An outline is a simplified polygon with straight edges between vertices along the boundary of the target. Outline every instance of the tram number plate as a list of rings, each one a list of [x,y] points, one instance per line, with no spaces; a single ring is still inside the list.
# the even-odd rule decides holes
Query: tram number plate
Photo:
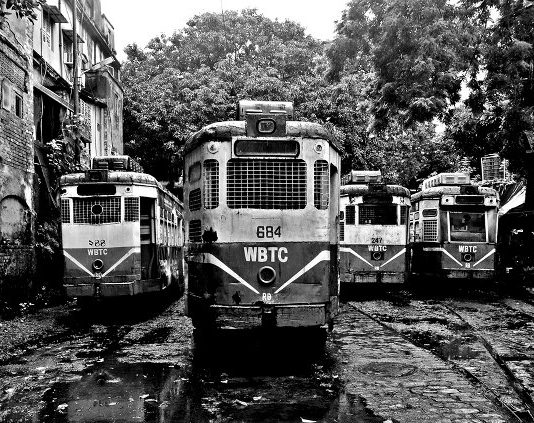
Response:
[[[101,240],[95,239],[97,240],[88,240],[88,244],[89,246],[100,247],[105,247],[106,245],[106,240]]]
[[[273,295],[270,293],[262,293],[262,301],[265,303],[271,303],[273,300]]]
[[[381,237],[372,237],[371,239],[371,243],[374,244],[382,244],[383,242],[383,238]]]
[[[281,237],[281,228],[280,226],[276,227],[272,226],[257,226],[256,228],[256,232],[257,238],[270,238]]]

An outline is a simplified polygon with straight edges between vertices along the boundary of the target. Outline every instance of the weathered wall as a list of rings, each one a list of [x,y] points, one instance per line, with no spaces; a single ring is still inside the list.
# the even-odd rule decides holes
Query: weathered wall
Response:
[[[0,294],[12,291],[12,287],[21,292],[26,290],[35,266],[33,228],[34,223],[33,192],[34,167],[33,160],[33,90],[30,74],[32,63],[32,24],[25,19],[21,20],[12,15],[0,23],[0,118]]]

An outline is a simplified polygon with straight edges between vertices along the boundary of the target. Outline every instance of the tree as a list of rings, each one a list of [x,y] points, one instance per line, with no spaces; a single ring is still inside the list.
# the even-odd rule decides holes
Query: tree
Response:
[[[38,18],[35,12],[36,8],[43,5],[47,0],[0,0],[0,19],[8,15],[12,12],[14,12],[18,18],[22,18],[27,17],[32,21]]]
[[[460,4],[444,0],[351,0],[337,28],[339,35],[329,51],[332,67],[330,75],[334,78],[358,65],[368,57],[376,75],[371,110],[374,114],[376,127],[385,128],[390,119],[395,118],[407,126],[417,122],[431,121],[435,117],[445,118],[450,107],[460,99],[462,72],[467,71],[473,30],[472,24],[466,17],[471,12]]]
[[[180,172],[177,157],[189,134],[214,121],[235,119],[236,102],[240,99],[267,99],[271,100],[304,99],[304,91],[323,77],[316,72],[323,49],[321,43],[306,35],[303,28],[296,23],[272,21],[253,10],[245,10],[240,13],[232,11],[221,14],[207,13],[196,16],[188,22],[186,27],[169,37],[163,35],[150,41],[144,50],[133,44],[126,49],[128,57],[123,69],[123,79],[125,90],[124,116],[125,122],[125,148],[128,153],[139,158],[145,169],[159,179],[176,180]]]
[[[461,148],[468,152],[473,148],[489,153],[498,152],[504,157],[510,159],[510,169],[521,174],[525,173],[528,165],[525,161],[525,150],[534,148],[534,25],[534,1],[514,0],[494,1],[473,2],[477,13],[477,19],[485,29],[482,33],[477,50],[477,56],[471,65],[471,78],[469,82],[471,93],[466,103],[470,108],[471,116],[463,121],[467,126],[463,129],[456,125],[450,133]],[[472,128],[474,124],[477,129],[477,136],[466,141],[465,136]]]

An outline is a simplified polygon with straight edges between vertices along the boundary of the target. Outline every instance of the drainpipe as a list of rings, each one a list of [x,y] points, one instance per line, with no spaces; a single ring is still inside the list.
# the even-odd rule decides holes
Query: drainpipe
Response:
[[[59,47],[60,73],[61,77],[64,77],[64,62],[63,41],[62,24],[63,23],[59,22],[59,31],[58,35],[59,43]],[[61,7],[62,3],[61,0],[58,0],[58,8],[61,13]]]
[[[73,89],[74,111],[74,115],[75,119],[78,119],[79,109],[79,97],[78,74],[78,48],[77,25],[77,0],[73,0]]]
[[[534,150],[530,149],[532,150],[527,150],[526,154],[527,174],[527,179],[525,201],[525,211],[534,211],[534,168],[533,170],[534,164]]]

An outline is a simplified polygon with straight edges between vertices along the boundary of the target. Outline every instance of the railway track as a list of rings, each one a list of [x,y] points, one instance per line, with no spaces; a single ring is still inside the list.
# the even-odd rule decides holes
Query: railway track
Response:
[[[422,315],[415,318],[407,312],[404,316],[388,314],[388,310],[381,312],[376,312],[368,305],[373,302],[348,303],[350,307],[397,334],[418,347],[428,350],[440,358],[446,361],[455,369],[476,385],[482,388],[486,396],[491,399],[517,421],[524,422],[534,422],[534,403],[531,392],[518,375],[515,367],[509,365],[509,359],[516,358],[501,355],[498,348],[493,345],[482,326],[475,324],[476,320],[469,315],[469,307],[462,307],[461,302],[457,303],[453,300],[427,301],[416,301],[417,307],[421,309]],[[460,343],[465,339],[465,351],[474,351],[480,362],[481,358],[490,369],[492,365],[494,370],[484,373],[479,367],[472,365],[476,360],[461,359],[449,356],[439,347],[443,345],[443,339],[429,342],[427,337],[420,337],[416,329],[410,328],[410,321],[413,317],[414,322],[425,322],[430,325],[434,324],[451,329],[452,333],[451,339]],[[527,310],[519,305],[508,304],[501,299],[501,306],[534,322],[534,308],[530,303]],[[411,301],[404,295],[397,293],[385,297],[395,305],[391,310],[410,307]],[[411,311],[416,317],[418,312]],[[476,315],[478,310],[471,312]],[[502,386],[505,382],[507,387]]]

